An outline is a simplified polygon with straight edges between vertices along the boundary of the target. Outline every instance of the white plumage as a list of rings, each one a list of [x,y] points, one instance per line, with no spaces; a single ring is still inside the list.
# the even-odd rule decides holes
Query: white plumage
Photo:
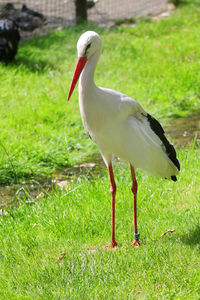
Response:
[[[134,195],[135,209],[136,211],[136,202],[137,184],[135,177],[133,166],[136,168],[141,168],[154,175],[165,178],[176,180],[176,176],[180,169],[179,163],[176,157],[176,153],[172,145],[170,145],[165,136],[164,131],[159,123],[152,117],[148,113],[144,111],[140,104],[133,99],[119,92],[105,88],[97,87],[94,82],[94,73],[101,51],[101,40],[98,34],[92,31],[87,31],[79,39],[77,45],[78,56],[79,58],[69,93],[68,98],[69,99],[80,75],[79,88],[79,102],[82,119],[85,129],[89,134],[94,142],[98,144],[100,151],[109,171],[111,186],[111,190],[113,209],[114,214],[115,195],[116,189],[112,168],[112,156],[114,155],[129,162],[131,166],[133,185],[132,189]],[[137,231],[137,220],[134,220],[135,227],[134,245],[139,246],[139,235]],[[115,247],[117,245],[114,234],[112,233],[112,241],[111,246]],[[114,230],[114,216],[112,219],[113,223],[112,230]]]

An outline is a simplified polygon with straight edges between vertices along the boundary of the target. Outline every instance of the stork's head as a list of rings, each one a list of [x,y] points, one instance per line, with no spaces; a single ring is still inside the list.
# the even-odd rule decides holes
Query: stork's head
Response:
[[[92,31],[87,31],[81,35],[77,43],[77,49],[78,57],[86,57],[88,61],[88,59],[101,47],[101,41],[100,37],[96,32]]]
[[[74,74],[70,88],[70,90],[68,96],[68,101],[75,87],[81,73],[87,61],[100,49],[101,49],[101,41],[100,37],[96,32],[92,31],[87,31],[81,35],[77,43],[77,47],[78,59]]]

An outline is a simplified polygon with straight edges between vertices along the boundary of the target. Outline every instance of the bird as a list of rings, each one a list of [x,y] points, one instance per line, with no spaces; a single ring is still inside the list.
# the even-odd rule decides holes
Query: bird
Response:
[[[28,31],[30,32],[41,26],[45,23],[46,19],[44,15],[41,13],[37,11],[31,10],[33,9],[28,8],[26,4],[22,4],[22,5],[21,9],[15,8],[14,4],[12,3],[8,3],[4,5],[3,6],[0,12],[0,18],[12,20],[17,25],[21,32],[22,31]]]
[[[135,170],[140,168],[155,176],[176,181],[180,170],[180,164],[174,147],[167,139],[163,128],[157,120],[143,109],[141,105],[134,99],[120,92],[108,88],[98,87],[94,81],[94,74],[102,49],[102,42],[99,34],[93,31],[86,31],[79,38],[77,44],[77,50],[78,58],[68,95],[68,102],[79,78],[79,103],[82,120],[85,129],[91,138],[97,145],[108,170],[110,182],[110,190],[112,206],[112,219],[111,242],[107,247],[117,248],[117,244],[115,236],[115,206],[116,186],[113,169],[113,157],[117,157],[128,162],[130,166],[132,181],[132,185],[131,190],[133,194],[134,228],[134,233],[132,245],[138,248],[140,244],[137,220],[137,196],[138,184],[136,179]]]
[[[28,8],[27,5],[23,4],[21,10],[18,14],[15,20],[22,31],[27,31],[31,32],[35,30],[37,28],[42,26],[46,20],[46,19],[42,13],[41,15],[41,13]]]
[[[95,5],[99,0],[87,0],[86,5],[88,10],[89,9],[90,9],[94,7]]]
[[[15,21],[8,19],[1,19],[0,22],[0,61],[7,62],[11,62],[14,58],[18,50],[18,46],[20,39],[19,27],[18,26]]]
[[[42,18],[40,19],[45,19],[44,15],[41,13],[28,8],[26,4],[22,4],[21,12],[27,13],[29,15],[33,15],[31,16]]]

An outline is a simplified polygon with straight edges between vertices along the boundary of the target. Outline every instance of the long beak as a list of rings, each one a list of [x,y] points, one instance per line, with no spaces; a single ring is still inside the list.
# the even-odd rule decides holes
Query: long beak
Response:
[[[68,100],[69,102],[69,100],[78,80],[81,73],[87,61],[87,57],[85,56],[83,57],[79,57],[77,62],[75,70],[72,81],[68,95],[67,101]]]

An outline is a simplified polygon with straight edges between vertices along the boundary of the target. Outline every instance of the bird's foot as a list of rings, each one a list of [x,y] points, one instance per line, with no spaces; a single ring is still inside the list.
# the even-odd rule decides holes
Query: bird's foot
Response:
[[[114,241],[110,241],[112,242],[108,245],[106,245],[106,248],[111,248],[109,247],[116,249],[117,247],[117,243],[114,239]]]
[[[137,247],[135,248],[139,248],[140,245],[139,240],[134,239],[134,240],[131,245]]]
[[[140,244],[139,242],[139,238],[140,234],[138,233],[134,233],[134,239],[131,245],[137,247],[135,248],[139,248]]]

